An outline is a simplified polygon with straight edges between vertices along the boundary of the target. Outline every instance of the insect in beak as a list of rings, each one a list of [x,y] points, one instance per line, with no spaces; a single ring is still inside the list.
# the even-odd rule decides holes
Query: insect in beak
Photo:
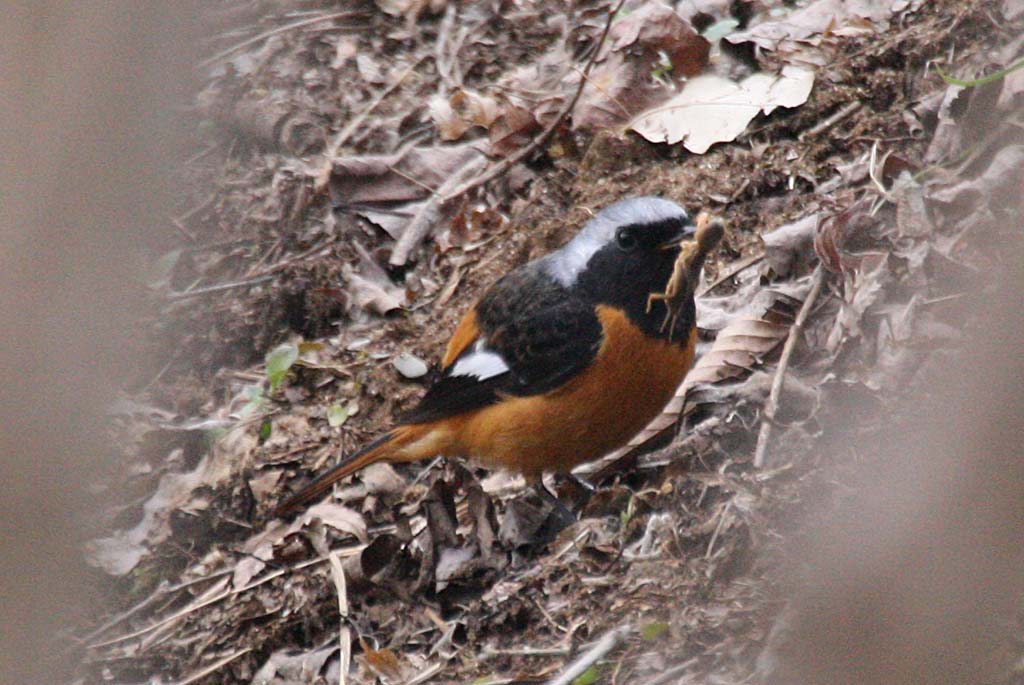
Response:
[[[684,241],[693,234],[688,235],[682,235],[665,242],[658,245],[658,250],[668,250],[681,248]]]
[[[687,222],[677,234],[673,238],[658,245],[658,249],[663,250],[676,249],[681,248],[685,241],[693,238],[696,232],[696,227],[691,223]]]

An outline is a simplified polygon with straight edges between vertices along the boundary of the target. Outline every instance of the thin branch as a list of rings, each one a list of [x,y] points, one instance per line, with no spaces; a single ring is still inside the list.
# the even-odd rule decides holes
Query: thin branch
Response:
[[[495,649],[485,645],[477,657],[481,662],[499,656],[539,656],[544,657],[567,656],[570,650],[566,647],[527,647],[507,649]]]
[[[841,121],[851,116],[862,108],[863,104],[859,101],[853,101],[842,107],[825,119],[821,121],[816,125],[800,134],[798,139],[803,140],[815,137],[821,133],[837,124]]]
[[[194,673],[183,680],[176,683],[175,685],[189,685],[202,679],[218,670],[229,663],[250,652],[252,648],[245,648],[227,656],[204,668]]]
[[[192,242],[196,242],[198,237],[179,220],[175,218],[171,218],[170,220],[173,226],[181,233]]]
[[[440,186],[436,192],[430,197],[416,213],[403,232],[396,244],[389,261],[390,265],[401,266],[407,262],[409,254],[418,245],[440,218],[440,210],[447,194],[458,186],[466,178],[483,168],[487,161],[485,156],[480,154],[469,161],[462,169]]]
[[[233,591],[228,586],[230,579],[224,578],[197,598],[189,605],[164,617],[145,627],[117,637],[88,645],[91,650],[109,646],[146,635],[164,626],[207,606],[214,604],[232,595]]]
[[[172,292],[167,295],[167,299],[174,301],[210,294],[227,290],[255,285],[271,280],[274,277],[270,275],[265,275],[254,278],[220,284],[179,292]]]
[[[609,11],[607,22],[591,57],[581,75],[580,83],[571,99],[555,118],[542,132],[539,136],[526,146],[496,165],[476,179],[458,188],[445,197],[446,202],[492,180],[526,158],[535,150],[546,142],[562,122],[572,111],[580,98],[585,87],[589,80],[588,76],[601,51],[616,15],[626,1],[621,0],[616,6]]]
[[[649,685],[663,685],[674,680],[676,676],[681,674],[695,665],[700,661],[699,657],[694,657],[680,664],[669,668],[656,678],[649,683]]]
[[[603,636],[557,677],[549,682],[548,685],[570,685],[573,681],[606,655],[633,632],[633,626],[626,624],[610,631]]]
[[[807,319],[821,291],[825,278],[824,267],[819,263],[812,276],[812,286],[791,328],[781,354],[768,399],[765,405],[753,462],[754,468],[760,468],[764,466],[767,448],[779,403],[790,358],[801,335]]]
[[[426,668],[407,682],[407,685],[418,685],[427,681],[440,672],[443,666],[439,661]]]
[[[347,122],[344,127],[327,146],[324,155],[324,170],[317,177],[314,190],[318,193],[325,188],[330,177],[330,170],[342,147],[372,112],[396,89],[402,84],[405,80],[426,57],[420,57],[411,64],[399,77],[396,81],[382,90],[369,105]]]
[[[445,90],[452,81],[451,75],[454,64],[454,57],[451,61],[446,58],[445,52],[450,40],[452,30],[458,14],[458,3],[449,3],[439,27],[434,49],[434,59],[440,79],[437,95],[446,96]]]
[[[546,142],[575,107],[588,81],[588,76],[602,49],[615,16],[624,4],[625,0],[620,0],[614,8],[609,11],[607,22],[591,57],[582,73],[580,82],[572,98],[536,138],[515,153],[468,181],[463,181],[484,163],[479,159],[470,162],[461,172],[445,183],[417,214],[396,244],[389,261],[392,266],[403,266],[407,261],[410,253],[426,235],[439,218],[441,205],[450,201],[498,177],[525,159]]]
[[[885,163],[892,151],[891,150],[882,155],[880,162],[878,159],[878,140],[873,143],[871,150],[868,170],[869,176],[879,193],[884,199],[892,204],[896,204],[897,200],[886,188],[880,177]]]
[[[115,626],[152,604],[158,599],[166,595],[170,590],[158,590],[133,606],[111,618],[81,638],[81,642],[86,643],[92,642]]]
[[[290,567],[278,569],[240,588],[224,589],[225,585],[219,583],[215,586],[219,594],[207,592],[194,603],[149,625],[118,637],[86,645],[91,649],[96,649],[127,641],[147,634],[176,619],[232,596],[240,595],[282,576],[328,561],[327,554],[300,562]],[[366,548],[364,544],[338,548],[331,553],[346,557],[354,555]],[[211,576],[175,586],[179,588],[216,577],[228,575],[234,572],[234,568],[216,572]],[[212,599],[207,598],[207,594],[213,595]],[[370,531],[376,533],[378,529]]]
[[[733,503],[733,500],[729,500],[722,509],[719,515],[719,520],[708,543],[708,547],[704,556],[705,560],[710,559],[717,540],[724,528],[727,519],[727,515]]]
[[[339,12],[299,21],[267,31],[245,40],[226,49],[200,62],[199,66],[204,68],[216,63],[228,56],[240,50],[274,36],[283,33],[306,26],[326,21],[353,16],[362,16],[362,12],[345,11],[347,12]]]
[[[347,598],[347,590],[345,574],[337,552],[330,552],[328,556],[331,568],[332,577],[337,591],[340,618],[339,625],[340,662],[339,667],[339,685],[346,685],[351,661],[351,630],[349,626],[349,608]]]
[[[722,274],[713,282],[708,285],[695,295],[698,297],[702,297],[748,268],[761,262],[765,257],[763,253],[750,256],[736,263],[727,271]]]

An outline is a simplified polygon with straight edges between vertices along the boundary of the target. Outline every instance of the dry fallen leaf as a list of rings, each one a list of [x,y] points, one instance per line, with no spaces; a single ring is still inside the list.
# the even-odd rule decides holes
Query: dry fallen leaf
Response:
[[[402,150],[393,154],[342,157],[334,161],[330,181],[331,196],[335,205],[381,202],[390,203],[423,199],[431,194],[431,188],[436,188],[471,159],[480,156],[480,152],[470,143],[453,146],[417,147]]]
[[[459,139],[473,124],[459,116],[447,98],[436,94],[428,103],[428,109],[430,116],[438,130],[441,140],[450,141]]]
[[[1004,0],[1002,13],[1005,20],[1010,21],[1014,21],[1023,15],[1024,15],[1024,1],[1020,0]]]
[[[719,333],[711,349],[698,360],[688,375],[683,387],[684,391],[701,383],[715,383],[741,377],[749,373],[754,365],[763,361],[764,357],[773,351],[787,336],[790,326],[772,322],[760,317],[749,316],[735,320]]]
[[[431,98],[428,108],[442,139],[447,141],[459,139],[467,131],[474,126],[489,128],[503,111],[495,99],[464,89],[457,89],[447,98],[439,95]]]
[[[796,43],[819,44],[826,34],[848,36],[875,32],[888,26],[890,16],[895,13],[915,9],[921,4],[921,0],[818,0],[804,7],[788,13],[777,21],[764,22],[756,25],[745,31],[737,32],[725,37],[728,41],[735,44],[751,42],[765,50],[794,49]]]
[[[817,227],[820,217],[820,213],[811,213],[797,220],[761,235],[765,248],[765,259],[774,273],[782,277],[805,271],[814,255],[813,245]]]
[[[689,151],[699,154],[706,152],[714,143],[731,141],[741,134],[752,119],[761,111],[768,115],[777,107],[796,107],[806,101],[814,82],[814,72],[804,67],[786,65],[779,76],[758,73],[738,82],[714,75],[699,76],[690,80],[679,94],[667,102],[639,115],[629,127],[651,142],[682,143]]]
[[[878,234],[881,229],[879,221],[869,213],[867,205],[862,202],[857,202],[840,212],[824,217],[818,222],[817,230],[814,240],[814,248],[825,267],[834,272],[847,272],[857,268],[866,255],[876,254],[880,250],[888,249],[879,245]]]
[[[323,669],[326,661],[337,651],[337,647],[336,642],[314,650],[297,652],[292,648],[279,650],[272,653],[252,678],[252,683],[281,683],[310,682],[310,678],[317,678]]]
[[[409,352],[404,352],[392,359],[392,364],[403,377],[410,379],[415,379],[425,376],[429,370],[428,364],[421,358]]]
[[[973,179],[959,181],[943,188],[936,189],[930,193],[929,199],[944,206],[944,220],[948,221],[953,218],[966,217],[977,204],[988,204],[992,206],[1004,206],[1009,198],[1020,193],[1023,186],[1021,180],[1024,167],[1024,145],[1009,145],[996,152],[990,164],[981,175]]]
[[[710,48],[709,42],[695,31],[685,19],[669,7],[659,3],[647,3],[614,23],[609,34],[611,42],[610,52],[629,51],[634,54],[638,51],[663,52],[668,59],[672,70],[686,76],[693,76],[700,73],[707,65]]]
[[[251,432],[243,426],[230,429],[221,438],[210,453],[205,456],[192,471],[181,473],[168,472],[162,476],[153,495],[143,504],[143,518],[131,529],[113,531],[110,536],[89,541],[85,546],[85,553],[88,563],[112,575],[119,576],[130,572],[149,551],[172,534],[170,521],[174,512],[185,511],[194,514],[209,508],[209,500],[196,490],[213,488],[228,478],[231,473],[231,461],[253,450],[256,444]]]
[[[573,113],[573,128],[590,128],[618,124],[662,97],[667,87],[665,81],[676,81],[700,73],[707,64],[711,44],[696,32],[684,18],[664,4],[648,3],[612,24],[607,47],[596,63],[588,79],[588,83]],[[566,83],[571,89],[578,80],[578,73]]]
[[[347,290],[351,296],[350,307],[366,310],[382,315],[403,307],[405,303],[405,290],[392,282],[385,271],[359,243],[353,243],[360,256],[360,263],[357,269],[347,264],[343,266],[342,273],[346,281]]]
[[[491,154],[495,156],[504,157],[519,149],[530,142],[532,138],[541,128],[533,112],[525,108],[510,103],[505,105],[489,126],[488,130]]]
[[[362,515],[358,512],[343,505],[331,502],[322,502],[309,508],[300,519],[303,525],[307,525],[317,519],[324,524],[341,532],[350,534],[357,538],[361,543],[366,544],[368,540],[367,525]]]

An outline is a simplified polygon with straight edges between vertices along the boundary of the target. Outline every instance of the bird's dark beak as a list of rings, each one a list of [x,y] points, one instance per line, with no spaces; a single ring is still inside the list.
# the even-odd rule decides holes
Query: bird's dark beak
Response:
[[[658,245],[658,249],[662,250],[679,249],[684,241],[693,238],[696,232],[695,225],[687,223],[681,229],[673,238]]]

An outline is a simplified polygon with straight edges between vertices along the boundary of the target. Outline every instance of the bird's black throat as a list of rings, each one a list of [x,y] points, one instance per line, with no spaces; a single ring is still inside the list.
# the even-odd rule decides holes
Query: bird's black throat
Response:
[[[650,294],[664,292],[672,273],[678,250],[668,249],[639,249],[630,253],[624,253],[613,244],[608,244],[593,255],[574,286],[588,300],[596,304],[607,304],[624,310],[629,318],[648,335],[671,340],[686,345],[689,331],[695,321],[695,306],[692,297],[686,299],[674,320],[666,323],[666,319],[672,319],[665,301],[655,301],[648,312],[647,302]]]

